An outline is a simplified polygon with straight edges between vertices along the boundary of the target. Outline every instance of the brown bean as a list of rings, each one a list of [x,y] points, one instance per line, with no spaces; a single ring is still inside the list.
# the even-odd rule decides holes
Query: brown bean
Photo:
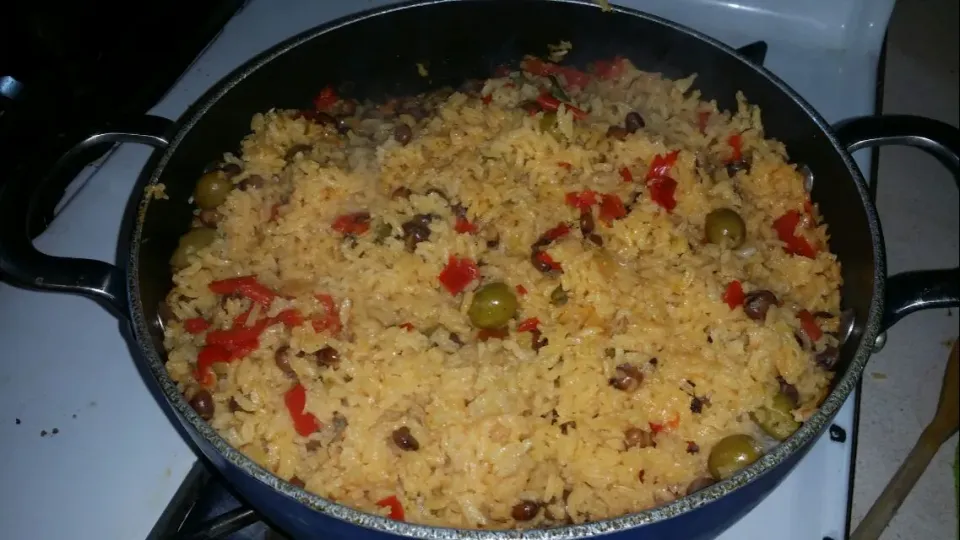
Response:
[[[540,508],[540,504],[534,501],[524,500],[512,507],[511,516],[517,521],[529,521],[536,517]]]
[[[749,318],[759,321],[764,321],[770,307],[777,304],[778,300],[774,293],[768,290],[756,290],[749,293],[745,296],[743,307],[744,312]]]
[[[686,452],[689,454],[698,454],[700,450],[700,447],[696,443],[692,441],[688,441],[687,444]]]
[[[600,235],[596,234],[591,234],[587,236],[587,239],[594,244],[599,247],[603,247],[604,243],[603,239]]]
[[[297,378],[297,374],[290,365],[289,356],[289,347],[283,346],[276,350],[274,355],[275,365],[286,375],[291,378]]]
[[[412,129],[405,124],[398,124],[394,130],[393,136],[396,141],[402,145],[405,146],[411,141],[413,136]]]
[[[631,134],[644,127],[645,127],[645,121],[639,113],[635,112],[631,112],[626,115],[624,123],[627,131]]]
[[[542,348],[548,344],[548,339],[542,336],[541,330],[535,329],[531,331],[532,341],[532,348],[536,353]]]
[[[581,213],[579,219],[579,223],[580,229],[584,237],[588,237],[595,230],[595,223],[592,212],[589,208],[581,209]]]
[[[294,476],[287,482],[301,489],[305,487],[305,482],[297,476]]]
[[[315,353],[316,360],[319,366],[323,367],[327,367],[335,369],[339,366],[340,360],[340,355],[338,350],[330,346],[325,346]]]
[[[815,361],[818,366],[826,370],[833,370],[839,358],[839,350],[833,346],[827,346],[824,350],[816,355]]]
[[[266,180],[262,176],[254,174],[250,176],[239,182],[238,186],[243,190],[246,190],[252,188],[262,188],[266,184]]]
[[[688,484],[685,494],[690,495],[696,492],[706,488],[716,483],[716,481],[711,477],[701,477],[694,480]]]
[[[610,126],[605,134],[609,138],[614,138],[621,141],[625,140],[629,133],[627,129],[621,126]]]
[[[787,382],[781,376],[777,376],[777,381],[778,379],[780,393],[790,399],[795,406],[799,405],[799,392],[795,386]]]
[[[197,413],[201,418],[208,421],[213,417],[215,409],[215,403],[213,398],[209,391],[201,388],[189,401],[189,404]]]
[[[631,427],[624,431],[624,439],[625,449],[630,449],[635,447],[642,448],[655,447],[656,445],[653,434],[650,432],[639,428]]]
[[[393,431],[391,438],[398,448],[405,451],[418,451],[420,446],[416,438],[412,434],[410,430],[406,425]]]
[[[215,209],[205,209],[200,211],[198,218],[203,225],[210,228],[216,228],[223,216]]]
[[[404,186],[402,186],[397,188],[393,191],[390,198],[394,200],[399,199],[405,199],[409,198],[412,193],[410,189]]]
[[[642,372],[634,366],[630,364],[621,364],[616,367],[615,376],[609,379],[609,384],[615,388],[622,391],[631,392],[635,391],[639,387],[645,377]]]
[[[302,154],[306,155],[312,148],[312,146],[307,144],[296,144],[289,148],[286,152],[284,156],[284,160],[288,162],[292,162],[298,154]]]
[[[414,252],[418,243],[429,239],[431,232],[430,228],[422,222],[417,220],[415,216],[415,218],[402,224],[402,228],[404,235],[405,245],[408,252]]]
[[[691,400],[690,409],[692,413],[698,414],[702,412],[703,407],[706,402],[706,398],[700,398],[694,395]]]
[[[727,173],[731,178],[735,176],[739,171],[743,171],[749,173],[751,169],[750,163],[745,160],[741,159],[739,160],[735,160],[727,163],[726,168]]]
[[[539,271],[543,273],[549,273],[553,271],[553,266],[548,262],[543,260],[538,257],[540,251],[535,249],[532,253],[531,258],[531,262],[534,267]]]

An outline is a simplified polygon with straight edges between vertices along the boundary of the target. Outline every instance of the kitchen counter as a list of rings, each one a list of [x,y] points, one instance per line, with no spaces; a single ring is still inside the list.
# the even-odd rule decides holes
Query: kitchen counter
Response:
[[[855,527],[879,495],[935,412],[940,384],[952,340],[957,338],[960,312],[956,309],[924,311],[907,317],[888,332],[887,346],[869,360],[863,378],[851,525]],[[952,178],[938,162],[917,149],[889,148],[880,151],[877,202],[887,246],[889,272],[957,265],[959,248],[958,192]],[[905,113],[929,116],[958,126],[958,4],[951,0],[899,0],[889,26],[882,111],[886,113]],[[944,445],[881,538],[885,540],[942,540],[958,538],[958,518],[952,466],[957,450],[958,439],[956,435]]]

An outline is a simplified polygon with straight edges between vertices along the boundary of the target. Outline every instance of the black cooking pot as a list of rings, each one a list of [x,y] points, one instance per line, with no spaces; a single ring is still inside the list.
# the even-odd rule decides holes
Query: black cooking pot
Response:
[[[871,117],[851,119],[832,130],[809,105],[773,75],[744,59],[729,47],[675,23],[622,8],[607,14],[591,3],[543,1],[464,1],[409,4],[368,12],[308,31],[253,59],[214,87],[176,122],[148,116],[85,139],[63,160],[75,160],[86,147],[105,142],[139,142],[157,148],[135,187],[119,268],[99,261],[60,258],[41,253],[33,247],[26,230],[39,190],[67,180],[53,173],[43,182],[12,184],[0,197],[0,267],[6,279],[23,287],[78,293],[94,298],[115,312],[124,324],[150,385],[164,394],[160,406],[172,412],[197,447],[249,503],[276,524],[297,537],[378,538],[391,534],[425,538],[585,538],[607,533],[636,533],[646,539],[707,538],[718,534],[761,501],[780,482],[822,432],[857,383],[878,334],[913,310],[960,305],[960,271],[956,269],[916,272],[886,277],[884,247],[876,212],[849,151],[886,144],[916,145],[939,158],[957,177],[960,133],[946,124],[914,117]],[[235,149],[248,130],[251,115],[272,108],[306,108],[319,87],[352,80],[359,98],[409,94],[490,75],[499,64],[516,65],[522,56],[564,39],[576,44],[565,63],[582,66],[591,61],[624,54],[639,68],[677,78],[698,72],[695,88],[727,110],[735,107],[735,93],[741,90],[763,111],[766,134],[785,143],[794,162],[806,164],[816,177],[812,194],[831,230],[830,248],[842,262],[842,307],[853,315],[853,331],[843,346],[833,390],[820,409],[791,438],[728,480],[659,508],[602,522],[537,531],[469,531],[412,525],[366,514],[311,495],[277,478],[232,448],[189,408],[163,367],[165,358],[157,308],[172,284],[168,261],[180,237],[190,226],[192,206],[187,201],[204,166],[223,152]],[[170,200],[149,200],[142,195],[146,186],[163,182]],[[419,77],[414,64],[429,63],[430,79]]]

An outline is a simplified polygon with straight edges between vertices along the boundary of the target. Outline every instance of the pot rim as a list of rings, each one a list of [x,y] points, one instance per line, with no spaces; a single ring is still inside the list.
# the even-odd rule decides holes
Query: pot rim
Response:
[[[140,296],[138,261],[144,220],[151,198],[141,195],[135,224],[130,239],[127,286],[133,332],[147,365],[169,404],[189,425],[226,460],[265,486],[291,498],[316,511],[346,523],[377,531],[408,537],[435,540],[471,539],[478,540],[503,540],[509,538],[535,538],[539,540],[562,540],[594,537],[652,524],[680,516],[702,507],[743,487],[802,450],[819,436],[856,386],[872,350],[872,343],[880,331],[886,274],[884,249],[878,216],[865,187],[866,183],[851,156],[840,144],[828,124],[803,98],[767,69],[753,64],[731,47],[700,32],[663,18],[628,8],[612,6],[615,13],[644,19],[698,39],[745,63],[791,99],[814,121],[843,160],[860,196],[868,221],[874,256],[874,290],[867,317],[860,331],[860,343],[849,365],[817,412],[795,433],[752,464],[725,480],[663,506],[604,520],[545,529],[503,530],[458,529],[397,521],[351,508],[293,486],[257,464],[229,444],[191,408],[167,373],[163,358],[150,343],[149,327],[153,324],[145,318]],[[456,2],[462,0],[414,0],[361,12],[320,25],[286,40],[251,59],[222,79],[182,115],[168,147],[148,163],[140,177],[149,185],[158,183],[162,172],[186,135],[218,100],[252,73],[288,51],[319,36],[360,21],[418,7]],[[599,9],[592,0],[552,0]]]

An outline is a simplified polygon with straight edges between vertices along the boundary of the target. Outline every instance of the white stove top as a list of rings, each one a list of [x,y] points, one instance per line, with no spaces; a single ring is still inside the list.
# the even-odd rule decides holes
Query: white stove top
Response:
[[[0,423],[0,470],[6,495],[0,509],[0,522],[6,538],[127,540],[146,537],[196,459],[146,389],[119,334],[117,321],[92,301],[80,297],[24,291],[0,283],[0,338],[5,350],[0,365],[0,408],[5,416]],[[797,90],[830,121],[874,112],[876,72],[881,42],[895,0],[742,0],[737,3],[720,0],[627,0],[620,3],[692,26],[735,47],[761,39],[770,45],[765,65]],[[772,526],[784,540],[843,539],[848,501],[852,443],[838,444],[824,435],[776,492],[720,538],[724,540],[770,539]],[[228,23],[221,34],[150,114],[176,118],[214,82],[257,53],[294,34],[355,10],[390,3],[384,0],[353,3],[324,0],[253,0]],[[151,150],[128,144],[115,149],[95,170],[36,244],[48,253],[114,261],[122,209]],[[852,435],[854,404],[851,397],[834,422]],[[869,173],[867,155],[858,155],[863,172]]]

